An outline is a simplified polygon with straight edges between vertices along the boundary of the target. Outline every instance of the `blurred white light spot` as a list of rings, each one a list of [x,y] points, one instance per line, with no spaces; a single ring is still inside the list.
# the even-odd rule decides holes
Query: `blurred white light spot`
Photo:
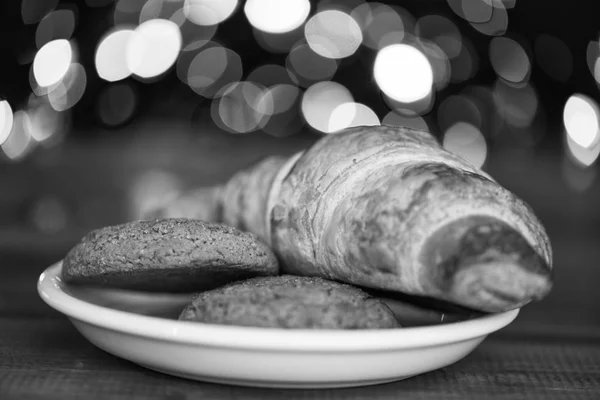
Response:
[[[334,110],[340,105],[354,101],[352,94],[341,84],[329,81],[323,81],[315,84],[308,88],[303,96],[301,106],[302,112],[306,121],[315,129],[327,133],[329,132],[329,121]]]
[[[132,30],[128,29],[122,29],[110,33],[102,39],[96,51],[95,58],[95,64],[99,77],[107,81],[112,82],[124,79],[132,74],[127,62],[127,51],[130,41],[136,33]]]
[[[175,11],[169,19],[179,26],[182,37],[182,52],[185,52],[197,50],[209,43],[211,38],[215,35],[218,25],[201,26],[195,24],[187,19],[182,8],[178,9],[180,10]],[[168,3],[171,4],[178,4],[176,3]]]
[[[37,106],[29,107],[28,110],[28,114],[30,121],[30,133],[33,140],[40,143],[45,143],[54,141],[65,130],[65,126],[62,115],[56,111],[46,102],[40,102]]]
[[[289,32],[278,34],[270,33],[255,29],[252,30],[253,35],[259,45],[264,49],[271,53],[280,54],[287,54],[298,42],[304,38],[304,30],[302,24],[301,26]]]
[[[210,98],[215,97],[222,88],[231,83],[239,81],[243,74],[241,57],[238,54],[231,50],[218,45],[203,50],[195,56],[189,65],[187,73],[187,84],[197,93],[205,97]]]
[[[347,57],[355,53],[362,41],[362,34],[361,29],[357,23],[351,16],[344,12],[336,10],[327,10],[318,13],[308,20],[305,26],[305,36],[308,43],[312,50],[323,57],[339,59]]]
[[[377,83],[381,90],[387,95],[395,100],[407,103],[419,100],[427,96],[431,92],[433,83],[433,73],[432,68],[427,58],[417,48],[404,44],[399,44],[395,45],[391,45],[380,50],[376,57],[374,65],[374,76]]]
[[[556,37],[548,35],[541,35],[536,38],[534,46],[536,64],[551,78],[560,82],[566,82],[571,76],[573,68],[573,57],[571,51],[564,41]]]
[[[33,24],[39,22],[45,16],[55,9],[58,4],[60,0],[47,0],[43,1],[37,0],[22,0],[21,5],[21,13],[24,24]]]
[[[420,48],[429,61],[432,69],[435,88],[439,91],[445,88],[451,80],[451,65],[447,55],[438,45],[427,40],[421,39],[419,41]]]
[[[235,10],[238,4],[238,0],[185,0],[183,8],[186,17],[192,22],[198,25],[214,25],[222,22],[228,18]]]
[[[127,66],[132,73],[142,78],[151,78],[159,75],[167,71],[175,62],[181,48],[181,34],[177,25],[172,21],[161,19],[155,19],[146,22],[138,26],[135,30],[136,34],[130,38],[127,49]]]
[[[371,49],[378,50],[386,46],[393,44],[400,43],[405,35],[405,24],[398,12],[388,5],[374,2],[369,2],[358,6],[352,11],[351,15],[357,22],[363,32],[364,40],[364,44]]]
[[[448,0],[448,3],[453,11],[460,17],[472,23],[484,23],[490,21],[493,11],[492,0]]]
[[[344,103],[336,107],[331,114],[328,128],[328,132],[333,133],[347,128],[359,126],[377,126],[382,124],[373,110],[369,107],[360,103],[351,102],[349,103]]]
[[[147,21],[158,18],[162,16],[163,7],[165,2],[164,0],[147,0],[140,11],[139,19],[139,23],[141,24]]]
[[[391,111],[382,119],[382,125],[386,125],[403,127],[407,127],[428,132],[429,128],[426,122],[423,118],[418,116],[410,117],[403,116],[392,111]]]
[[[410,102],[403,102],[395,100],[383,93],[382,97],[387,106],[394,112],[397,114],[408,117],[414,117],[427,114],[431,111],[434,105],[437,91],[430,91],[426,96],[416,101]]]
[[[518,83],[528,79],[531,68],[531,64],[528,55],[520,44],[511,38],[505,37],[494,37],[490,44],[490,61],[495,72],[504,79],[511,82]]]
[[[10,105],[7,101],[3,100],[0,103],[0,146],[4,143],[10,134],[13,127],[14,118],[12,109]]]
[[[76,23],[75,14],[71,9],[61,9],[52,12],[44,17],[40,22],[36,30],[36,45],[38,49],[42,47],[47,43],[53,40],[64,39],[69,40],[74,32]]]
[[[508,14],[504,5],[501,0],[490,0],[492,4],[492,13],[491,18],[487,21],[480,23],[476,23],[472,22],[470,25],[481,33],[490,36],[499,36],[503,35],[506,31],[508,27]]]
[[[37,53],[33,62],[33,74],[38,85],[45,87],[56,84],[62,80],[68,70],[72,60],[72,49],[70,44],[67,40],[59,39],[48,43],[41,48]]]
[[[578,165],[581,167],[588,167],[595,163],[598,158],[600,154],[600,141],[597,141],[588,147],[582,146],[575,142],[575,141],[567,131],[566,139],[567,149],[567,156]]]
[[[510,84],[498,79],[495,84],[494,91],[494,102],[499,113],[503,116],[505,121],[509,124],[516,127],[523,128],[528,127],[533,121],[537,112],[539,104],[537,93],[531,84],[519,85]]]
[[[569,136],[577,145],[584,147],[589,147],[599,139],[599,122],[600,114],[596,102],[587,96],[577,94],[571,96],[567,101],[564,108],[563,115],[564,125]]]
[[[265,125],[273,111],[273,103],[270,101],[265,101],[263,94],[265,89],[251,82],[238,82],[230,85],[224,90],[222,95],[217,99],[212,102],[218,102],[218,116],[231,133],[248,133]]]
[[[337,69],[338,65],[336,60],[324,57],[314,52],[309,45],[301,42],[291,50],[286,60],[286,65],[288,69],[292,74],[292,79],[296,78],[296,83],[303,87],[307,87],[318,81],[329,80],[333,76]]]
[[[125,123],[133,116],[137,103],[137,95],[129,83],[118,83],[106,87],[99,97],[97,105],[97,111],[99,119],[107,126],[112,127],[116,127]]]
[[[462,40],[460,32],[454,23],[449,19],[439,15],[428,15],[421,18],[416,22],[415,31],[416,34],[419,38],[429,40],[433,42],[440,47],[449,58],[454,58],[460,53],[462,45]]]
[[[10,159],[15,161],[23,158],[31,148],[31,125],[29,117],[25,111],[19,110],[14,115],[14,120],[12,130],[8,137],[1,146],[6,156]]]
[[[260,30],[266,32],[279,34],[291,31],[301,26],[308,16],[311,8],[311,3],[307,0],[247,0],[244,9],[245,14],[251,25]]]
[[[290,110],[297,100],[300,94],[300,90],[298,87],[288,84],[276,84],[264,91],[262,96],[258,103],[260,109],[266,113],[270,106],[272,109],[271,115],[280,114]]]
[[[54,110],[59,111],[64,111],[72,107],[77,104],[84,94],[87,83],[87,76],[85,70],[81,64],[77,63],[72,63],[65,77],[56,89],[48,93],[48,100]]]
[[[443,147],[447,150],[464,158],[477,168],[481,168],[485,161],[487,154],[487,147],[485,139],[479,130],[471,124],[463,122],[458,122],[452,126],[445,132],[443,140]]]

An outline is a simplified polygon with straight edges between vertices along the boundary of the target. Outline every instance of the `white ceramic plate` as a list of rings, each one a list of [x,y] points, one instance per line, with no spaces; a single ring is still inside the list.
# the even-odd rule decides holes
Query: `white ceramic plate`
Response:
[[[227,326],[177,321],[176,317],[189,299],[188,295],[149,295],[122,291],[74,288],[64,284],[60,279],[61,263],[57,263],[46,270],[39,278],[38,289],[41,298],[50,306],[69,317],[76,328],[92,343],[101,349],[150,369],[177,376],[204,381],[250,386],[304,388],[351,387],[395,381],[447,366],[463,358],[478,346],[487,335],[504,327],[515,319],[519,309],[460,322],[423,327],[377,330],[292,330]]]

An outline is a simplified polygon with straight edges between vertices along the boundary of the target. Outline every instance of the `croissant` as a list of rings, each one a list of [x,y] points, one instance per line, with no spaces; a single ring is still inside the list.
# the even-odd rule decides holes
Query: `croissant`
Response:
[[[435,138],[427,132],[401,127],[380,126],[351,128],[322,138],[309,148],[290,158],[270,157],[248,169],[240,171],[222,186],[201,189],[185,196],[160,213],[222,222],[255,233],[271,246],[280,260],[283,273],[327,278],[370,288],[428,297],[487,312],[499,312],[517,308],[544,297],[552,287],[552,252],[549,239],[541,223],[528,205],[489,176],[460,157],[443,149]]]

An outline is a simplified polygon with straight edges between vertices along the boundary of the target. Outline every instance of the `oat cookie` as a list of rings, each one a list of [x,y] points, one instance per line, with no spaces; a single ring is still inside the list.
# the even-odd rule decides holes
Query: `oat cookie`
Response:
[[[215,288],[233,281],[259,276],[277,275],[278,265],[276,258],[268,246],[259,240],[254,234],[246,233],[225,225],[187,219],[168,218],[143,221],[137,221],[95,230],[86,235],[64,258],[62,272],[63,280],[68,283],[159,292],[191,292]]]
[[[384,303],[353,286],[315,277],[303,277],[288,275],[254,278],[234,283],[209,291],[196,294],[180,315],[180,320],[220,324],[276,328],[337,329],[372,329],[395,328],[399,326],[391,310]]]

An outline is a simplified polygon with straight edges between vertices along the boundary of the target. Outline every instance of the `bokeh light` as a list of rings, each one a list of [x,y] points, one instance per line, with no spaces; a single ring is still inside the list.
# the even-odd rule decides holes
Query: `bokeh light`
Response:
[[[551,78],[559,82],[566,82],[571,76],[573,69],[573,57],[571,51],[564,41],[554,36],[543,34],[535,38],[534,51],[537,64],[542,70],[546,74]]]
[[[29,117],[25,111],[21,110],[14,113],[14,119],[12,129],[7,139],[3,142],[1,146],[4,153],[10,160],[16,161],[22,159],[32,148],[31,125]]]
[[[130,29],[121,29],[112,32],[102,38],[97,48],[95,56],[95,66],[99,77],[109,82],[112,82],[124,79],[131,75],[132,72],[129,67],[127,61],[127,52],[130,41],[136,33]]]
[[[374,75],[376,83],[385,94],[395,100],[407,103],[414,102],[426,97],[432,91],[433,79],[433,73],[432,68],[428,60],[423,53],[414,47],[403,44],[391,45],[380,50],[376,57],[374,65]]]
[[[384,93],[382,93],[382,97],[385,103],[389,108],[391,110],[397,114],[407,117],[413,117],[425,115],[431,112],[435,104],[437,91],[430,91],[426,96],[416,101],[406,103],[392,99]]]
[[[451,9],[460,17],[472,23],[485,23],[491,20],[494,9],[492,4],[492,0],[448,0],[448,3]]]
[[[421,117],[417,116],[411,117],[404,116],[396,113],[390,110],[383,119],[382,122],[383,125],[397,126],[402,127],[407,127],[411,128],[425,131],[429,131],[429,127],[425,120]]]
[[[203,26],[197,25],[187,19],[182,8],[173,13],[173,14],[169,19],[173,22],[178,25],[182,38],[182,52],[195,51],[208,44],[217,32],[218,25],[213,25]]]
[[[214,25],[222,22],[231,16],[236,9],[238,4],[238,0],[185,0],[183,8],[184,13],[189,20],[195,24],[204,26],[209,25]]]
[[[338,83],[329,81],[325,81],[314,84],[305,91],[302,99],[301,106],[302,112],[307,122],[312,128],[325,133],[329,133],[329,121],[334,110],[341,104],[353,102],[354,100],[352,95],[346,87]]]
[[[596,142],[590,146],[582,146],[575,142],[572,136],[567,131],[566,140],[567,152],[567,156],[580,167],[586,168],[594,164],[598,158],[600,154],[600,142]]]
[[[280,34],[268,33],[255,28],[252,30],[253,36],[261,48],[262,48],[271,53],[280,54],[287,54],[298,42],[304,38],[304,27],[300,26],[292,31]]]
[[[0,146],[4,143],[10,134],[13,127],[14,118],[13,115],[13,111],[9,103],[5,100],[1,100],[0,103]]]
[[[309,15],[311,7],[309,0],[288,0],[284,1],[278,0],[247,0],[244,7],[245,15],[252,26],[264,32],[279,34],[289,32],[301,26]]]
[[[359,126],[374,126],[381,125],[381,122],[375,112],[369,107],[364,104],[352,102],[344,103],[336,107],[331,114],[328,126],[328,132],[333,133],[347,128]]]
[[[62,39],[69,40],[73,34],[76,24],[76,16],[73,10],[66,8],[51,12],[42,19],[38,25],[36,31],[36,45],[38,49],[42,48],[45,44],[55,40]]]
[[[23,22],[28,25],[37,23],[56,8],[60,0],[46,0],[42,1],[38,0],[21,0],[21,14]]]
[[[526,52],[518,42],[508,37],[494,37],[490,43],[490,50],[489,54],[491,63],[494,70],[498,75],[509,82],[518,83],[528,80],[531,70],[531,63]]]
[[[479,130],[474,126],[465,122],[458,122],[452,126],[445,132],[443,140],[443,147],[447,150],[464,158],[477,168],[481,168],[485,162],[487,154],[487,147],[485,139]]]
[[[168,9],[172,8],[167,5],[173,4],[177,5],[177,3],[171,2],[166,2],[163,0],[146,0],[145,3],[141,9],[139,15],[139,24],[143,23],[150,20],[159,18],[170,19],[174,11],[169,16]]]
[[[484,35],[493,36],[500,36],[504,34],[508,27],[508,14],[506,8],[501,0],[486,0],[492,3],[492,14],[489,20],[479,23],[471,22],[471,26]],[[471,1],[473,0],[465,0],[465,2]]]
[[[162,19],[155,19],[146,22],[138,26],[135,30],[135,34],[129,40],[126,53],[127,66],[132,73],[142,78],[152,78],[162,74],[168,70],[175,62],[181,48],[182,40],[179,28],[173,21]]]
[[[592,146],[595,142],[599,140],[599,124],[600,114],[597,103],[589,97],[579,94],[575,94],[570,97],[565,104],[563,114],[563,119],[565,128],[570,139],[578,145],[586,148]]]
[[[216,44],[206,48],[196,54],[190,63],[187,72],[187,83],[192,90],[201,95],[208,98],[214,97],[222,88],[231,83],[240,81],[243,73],[241,57],[238,54],[231,50]]]
[[[45,145],[54,144],[64,137],[66,126],[65,118],[66,114],[58,112],[52,108],[49,103],[38,98],[31,97],[27,109],[27,113],[29,117],[30,125],[30,134],[32,139],[37,142]]]
[[[324,57],[314,52],[306,42],[301,42],[290,51],[286,61],[286,67],[291,72],[291,76],[297,84],[303,87],[308,87],[314,83],[319,81],[328,80],[334,75],[338,67],[338,62],[333,59]]]
[[[451,70],[451,65],[447,55],[436,43],[423,39],[419,39],[418,43],[415,43],[427,58],[431,66],[433,75],[435,89],[439,91],[445,88],[449,84],[452,75]]]
[[[361,29],[356,21],[348,14],[338,10],[327,10],[318,13],[309,19],[305,26],[305,34],[306,40],[311,49],[318,54],[324,57],[338,59],[348,57],[356,52],[362,41],[362,34]]]
[[[382,3],[372,2],[368,2],[360,5],[353,10],[351,15],[363,31],[363,41],[364,45],[372,49],[377,50],[390,45],[399,43],[404,39],[405,33],[405,24],[398,12],[391,7]]]
[[[276,137],[284,137],[289,136],[297,132],[302,128],[304,121],[300,112],[299,107],[302,91],[297,86],[289,84],[278,84],[272,86],[263,92],[263,96],[259,101],[259,109],[265,109],[270,104],[274,105],[272,114],[262,129],[265,132]],[[266,102],[266,106],[262,104]]]
[[[37,53],[34,59],[32,68],[35,80],[39,86],[46,87],[54,85],[61,81],[67,72],[72,61],[73,54],[71,45],[67,40],[59,39],[50,42],[43,46]]]
[[[600,84],[600,75],[598,69],[598,60],[600,60],[600,43],[597,41],[592,41],[588,44],[586,54],[586,58],[589,69],[596,82]]]
[[[72,63],[64,78],[55,89],[48,93],[48,100],[54,110],[59,111],[64,111],[73,107],[82,97],[85,91],[87,83],[87,76],[84,67],[78,63]]]
[[[229,132],[236,133],[246,133],[254,131],[264,126],[273,112],[274,104],[273,106],[272,98],[264,96],[265,88],[255,83],[245,81],[233,83],[227,86],[219,96],[213,100],[213,105],[218,108],[218,117]],[[211,113],[215,119],[217,113]]]
[[[530,126],[536,115],[539,105],[539,101],[537,93],[533,86],[528,83],[524,85],[516,85],[505,82],[501,80],[497,80],[494,86],[494,101],[497,109],[504,119],[506,123],[516,127],[523,128]]]
[[[136,109],[138,100],[136,92],[130,83],[126,82],[120,82],[118,83],[109,85],[103,89],[98,98],[96,105],[96,112],[100,120],[105,126],[112,127],[117,127],[123,125],[131,119]]]
[[[459,30],[455,24],[449,19],[440,15],[427,15],[416,21],[415,32],[419,38],[428,40],[436,44],[450,59],[458,56],[461,51],[462,45],[462,38]]]

